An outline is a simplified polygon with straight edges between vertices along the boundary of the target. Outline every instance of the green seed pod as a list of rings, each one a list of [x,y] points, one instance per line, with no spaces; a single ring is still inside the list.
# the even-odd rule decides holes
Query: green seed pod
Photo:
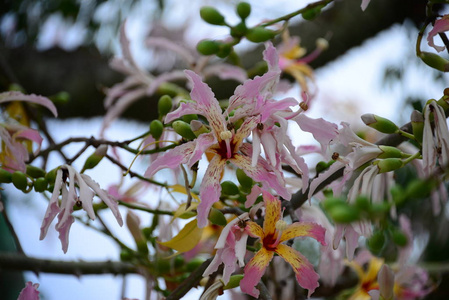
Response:
[[[217,56],[221,58],[225,58],[230,55],[231,51],[232,53],[233,47],[231,45],[227,44],[221,44],[219,50],[216,54]]]
[[[418,142],[422,143],[423,139],[424,121],[423,114],[416,110],[414,110],[411,115],[411,120],[412,130],[413,134],[418,141]]]
[[[302,13],[302,17],[306,20],[310,20],[309,21],[314,19],[319,15],[321,11],[321,7],[314,7],[307,10]]]
[[[382,146],[377,146],[383,151],[379,156],[378,154],[378,158],[401,158],[403,153],[402,152],[402,151],[395,147],[380,145]]]
[[[197,45],[197,51],[201,54],[206,56],[208,55],[212,55],[218,53],[220,50],[220,46],[221,44],[215,41],[209,40],[201,40]]]
[[[56,177],[57,171],[59,167],[55,168],[48,172],[47,173],[45,176],[45,178],[48,182],[49,183],[54,184]]]
[[[392,241],[397,245],[401,247],[403,247],[407,245],[408,243],[408,239],[406,235],[400,230],[398,229],[394,229],[393,231],[392,229],[391,235]]]
[[[197,137],[200,135],[204,133],[208,133],[211,131],[200,121],[196,120],[192,120],[190,123],[191,128],[194,133]]]
[[[362,121],[368,126],[380,132],[389,134],[397,132],[398,128],[398,126],[391,121],[387,119],[374,114],[365,114],[361,116]]]
[[[322,172],[328,168],[328,163],[324,161],[319,161],[321,162],[318,162],[315,168],[317,174],[318,174]]]
[[[244,36],[247,32],[248,29],[245,23],[243,22],[241,22],[235,26],[231,28],[230,33],[231,36],[236,38],[240,38]]]
[[[235,183],[231,181],[225,181],[221,183],[222,191],[223,194],[232,196],[233,195],[238,195],[239,193],[239,189]]]
[[[265,28],[260,26],[252,28],[250,28],[246,34],[246,38],[250,41],[256,43],[264,42],[274,38],[276,36],[276,32]]]
[[[369,200],[366,196],[361,196],[363,195],[356,197],[355,205],[357,208],[363,211],[369,211],[371,207],[371,204]]]
[[[208,218],[212,223],[213,224],[221,226],[225,226],[227,225],[227,221],[223,213],[217,209],[212,207],[209,214]]]
[[[101,145],[95,150],[96,151],[87,158],[81,171],[82,174],[85,170],[92,169],[98,165],[99,163],[103,158],[106,155],[108,147],[107,145]]]
[[[41,178],[37,178],[34,182],[34,190],[37,192],[43,192],[47,189],[48,183],[48,181],[43,177],[39,177]]]
[[[236,174],[238,180],[241,186],[246,190],[251,190],[252,187],[254,183],[253,179],[251,177],[247,176],[245,172],[241,169],[237,169]]]
[[[436,54],[428,52],[421,52],[419,55],[423,62],[429,66],[440,71],[445,72],[449,72],[449,61]]]
[[[164,128],[164,127],[161,121],[157,120],[153,120],[150,124],[150,134],[152,135],[155,140],[159,140],[159,139],[162,135]]]
[[[205,6],[200,9],[200,15],[203,20],[208,23],[214,25],[223,25],[225,24],[225,20],[224,16],[213,7],[209,6]]]
[[[0,183],[11,183],[12,181],[12,174],[9,172],[3,169],[0,169]]]
[[[193,132],[189,124],[183,121],[178,120],[178,121],[173,122],[172,127],[176,133],[177,133],[187,140],[192,140],[196,138],[196,136]]]
[[[62,91],[50,97],[49,98],[56,104],[65,104],[69,102],[70,100],[70,95],[68,92],[64,91]]]
[[[239,4],[238,2],[236,9],[237,13],[242,20],[244,20],[250,15],[251,11],[251,6],[249,3],[245,2],[240,2]]]
[[[323,202],[323,206],[326,211],[328,211],[332,209],[333,207],[341,205],[345,207],[349,206],[348,205],[346,201],[344,199],[340,198],[328,197],[330,198],[326,198]]]
[[[167,114],[171,111],[173,104],[172,98],[168,95],[164,95],[162,96],[161,96],[158,102],[158,112],[160,116],[163,116]]]
[[[46,172],[42,169],[38,167],[31,165],[27,165],[26,168],[26,174],[33,178],[35,178],[44,177],[46,174]]]
[[[203,264],[205,260],[202,258],[197,257],[192,259],[186,264],[186,271],[191,272],[195,271],[197,268]]]
[[[182,120],[185,122],[190,124],[193,120],[198,120],[198,115],[196,114],[188,114],[183,116],[182,115]]]
[[[405,194],[408,198],[425,198],[429,196],[435,185],[430,182],[418,179],[415,179],[408,184],[406,189]]]
[[[367,241],[367,245],[370,251],[374,254],[380,254],[380,253],[384,247],[386,240],[385,235],[383,231],[377,231],[373,233],[373,235]]]
[[[332,207],[329,211],[329,213],[332,219],[337,223],[350,223],[354,221],[358,220],[360,215],[358,209],[352,206],[346,205],[337,205]]]
[[[377,166],[379,169],[379,173],[383,173],[393,171],[403,167],[404,164],[402,160],[398,158],[388,158],[384,159],[377,161]]]
[[[237,274],[239,275],[233,275],[231,276],[229,281],[223,288],[223,290],[232,289],[238,286],[239,286],[240,282],[243,278],[243,275],[241,274]]]
[[[23,191],[24,190],[28,187],[28,183],[26,175],[22,172],[18,171],[14,171],[16,172],[12,173],[12,182],[16,188]]]

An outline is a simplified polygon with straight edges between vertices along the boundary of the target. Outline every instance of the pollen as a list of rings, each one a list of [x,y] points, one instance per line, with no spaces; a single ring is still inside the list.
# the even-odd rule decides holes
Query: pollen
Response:
[[[232,138],[232,134],[231,131],[227,130],[228,131],[222,131],[220,134],[220,138],[223,140],[231,139]]]

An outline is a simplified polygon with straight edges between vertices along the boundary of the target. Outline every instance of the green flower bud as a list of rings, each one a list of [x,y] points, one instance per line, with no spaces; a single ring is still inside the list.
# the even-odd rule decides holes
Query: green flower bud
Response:
[[[193,132],[197,137],[202,134],[204,133],[208,133],[211,131],[200,121],[196,120],[192,120],[190,123],[191,128]]]
[[[39,177],[41,178],[37,178],[34,182],[34,190],[37,192],[43,192],[47,189],[48,183],[48,181],[43,177]]]
[[[424,120],[422,113],[416,110],[414,110],[411,115],[411,120],[412,130],[413,134],[417,140],[418,140],[421,144],[423,140]]]
[[[16,188],[23,191],[24,190],[28,187],[28,183],[26,175],[22,172],[18,171],[14,171],[16,172],[12,173],[12,182]]]
[[[0,183],[11,183],[12,181],[12,174],[9,172],[3,169],[0,169]]]
[[[127,249],[123,249],[120,253],[120,257],[121,261],[128,262],[132,260],[134,256],[134,254],[128,250]]]
[[[182,120],[185,122],[190,124],[193,120],[198,120],[198,115],[196,114],[188,114],[183,116],[182,115]]]
[[[217,53],[220,51],[220,47],[221,43],[215,41],[209,40],[201,40],[197,45],[197,50],[200,54],[205,55],[212,55]]]
[[[251,6],[249,3],[245,2],[240,2],[239,4],[238,2],[236,9],[237,13],[242,20],[244,20],[250,15],[251,11]]]
[[[231,181],[225,181],[221,183],[222,191],[223,194],[226,195],[235,195],[239,194],[239,189],[235,183]]]
[[[440,71],[445,72],[449,72],[449,61],[436,54],[428,52],[421,52],[419,55],[423,62],[429,66]]]
[[[196,138],[196,136],[193,132],[189,124],[183,121],[179,120],[173,122],[172,127],[176,133],[177,133],[187,140],[192,140]]]
[[[98,165],[98,164],[103,158],[106,154],[107,153],[108,145],[100,145],[95,151],[94,153],[89,156],[86,160],[82,169],[81,172],[82,173],[86,170],[91,169]]]
[[[244,190],[248,191],[251,190],[252,187],[254,183],[253,179],[251,177],[247,176],[245,172],[241,169],[237,169],[236,174],[238,181]]]
[[[373,233],[373,235],[367,241],[367,245],[370,251],[374,254],[380,254],[380,253],[384,247],[386,240],[385,235],[383,231],[377,231]]]
[[[161,121],[157,120],[153,120],[150,124],[150,134],[152,135],[155,140],[159,140],[159,139],[162,135],[164,128],[164,127]]]
[[[245,36],[245,33],[246,35],[248,29],[245,23],[243,22],[241,22],[235,26],[231,28],[230,33],[232,37],[239,38]]]
[[[392,241],[397,245],[401,247],[402,247],[406,246],[408,242],[408,238],[407,237],[402,231],[398,229],[394,229],[393,231],[392,229],[391,235]]]
[[[402,204],[402,203],[406,198],[406,196],[403,188],[399,185],[394,185],[390,190],[390,192],[392,196],[393,202],[397,205]]]
[[[158,112],[160,116],[163,116],[167,114],[171,111],[173,104],[172,98],[168,95],[164,95],[162,96],[161,96],[158,102]]]
[[[330,198],[326,198],[323,202],[323,206],[326,211],[328,211],[332,209],[333,207],[341,205],[345,207],[349,206],[348,205],[346,201],[344,199],[340,198],[328,197]]]
[[[69,102],[70,100],[70,94],[67,92],[65,90],[54,95],[49,97],[55,104],[65,104]]]
[[[46,172],[42,169],[38,167],[31,165],[27,165],[26,168],[26,174],[33,178],[35,178],[44,177],[46,174]]]
[[[318,174],[324,171],[328,168],[328,163],[324,161],[319,161],[321,162],[318,162],[315,168],[317,174]]]
[[[402,151],[395,147],[389,146],[380,145],[379,148],[383,151],[379,156],[378,154],[378,158],[401,158],[403,153],[402,152]]]
[[[54,184],[56,177],[57,171],[59,167],[55,168],[48,172],[47,173],[45,176],[45,178],[48,182],[49,183]]]
[[[394,133],[399,129],[398,126],[391,121],[387,119],[374,114],[365,114],[361,116],[362,121],[368,126],[380,132],[390,134],[390,133]]]
[[[195,270],[203,264],[205,260],[202,258],[197,257],[192,259],[186,264],[186,271],[191,272],[195,271]]]
[[[319,7],[314,7],[307,10],[302,13],[302,17],[306,20],[310,20],[308,21],[315,19],[321,12],[321,10],[323,6],[317,6]]]
[[[417,179],[415,179],[408,184],[406,188],[405,195],[409,198],[425,198],[429,196],[434,187],[433,183],[428,181]]]
[[[213,224],[221,226],[225,226],[227,225],[227,221],[224,215],[221,211],[217,209],[212,207],[209,214],[208,218],[212,223]]]
[[[214,25],[223,25],[225,24],[225,20],[224,16],[213,7],[209,6],[205,6],[200,9],[200,15],[203,20],[208,23]]]
[[[256,43],[264,42],[274,38],[276,36],[276,32],[265,28],[261,26],[260,26],[249,29],[246,35],[246,38],[250,41]]]
[[[243,278],[243,275],[241,274],[237,274],[239,275],[232,275],[230,278],[229,282],[223,288],[223,290],[231,289],[236,287],[239,286],[240,282]]]
[[[379,173],[383,173],[393,171],[402,167],[403,167],[404,164],[402,160],[398,158],[388,158],[373,162],[378,165],[379,170]]]
[[[352,206],[346,205],[334,205],[336,206],[332,206],[329,210],[329,213],[332,219],[337,223],[350,223],[359,219],[359,214],[360,216],[358,209]]]
[[[371,206],[371,204],[369,200],[366,196],[361,196],[363,195],[356,197],[355,206],[359,209],[365,211],[366,211],[370,210]]]
[[[221,58],[225,58],[230,55],[231,51],[232,53],[233,47],[229,44],[221,44],[219,50],[216,54],[217,56]]]

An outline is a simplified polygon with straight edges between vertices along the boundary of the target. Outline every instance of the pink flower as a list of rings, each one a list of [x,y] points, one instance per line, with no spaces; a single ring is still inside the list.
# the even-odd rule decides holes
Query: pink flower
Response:
[[[259,238],[262,244],[262,247],[249,262],[245,267],[244,272],[244,276],[240,283],[240,287],[243,292],[257,298],[260,292],[255,288],[265,272],[266,268],[276,253],[291,265],[296,275],[297,282],[304,288],[309,290],[309,297],[319,285],[318,281],[319,276],[314,270],[313,266],[302,254],[282,243],[296,237],[308,236],[315,239],[323,245],[327,245],[324,240],[325,236],[325,229],[315,223],[303,222],[298,222],[288,225],[282,218],[281,201],[267,192],[263,192],[263,196],[265,205],[265,217],[263,227],[252,221],[248,221],[245,229],[250,236],[255,238]]]
[[[123,222],[116,200],[114,199],[94,181],[87,175],[78,173],[74,168],[68,165],[63,165],[58,169],[53,191],[41,228],[40,240],[44,239],[47,233],[49,227],[54,218],[58,215],[58,222],[55,227],[59,234],[59,238],[61,241],[63,251],[66,253],[68,249],[70,227],[74,221],[72,214],[74,210],[73,207],[76,205],[83,208],[87,213],[90,219],[95,220],[95,213],[93,207],[93,198],[95,194],[111,209],[120,226],[122,226]],[[61,201],[58,200],[60,192],[62,196]],[[66,183],[67,178],[69,180],[67,189]],[[79,197],[76,187],[77,184],[79,191]]]
[[[362,11],[365,11],[371,0],[362,0],[361,7]]]
[[[444,15],[442,18],[435,21],[433,29],[429,32],[427,39],[428,43],[429,46],[434,48],[435,49],[439,52],[445,50],[445,46],[439,46],[434,44],[434,37],[439,33],[444,33],[445,31],[449,31],[449,15]]]
[[[219,200],[221,190],[220,179],[225,166],[228,161],[245,171],[245,173],[256,181],[261,183],[267,188],[272,188],[284,198],[290,199],[291,195],[285,187],[282,176],[270,167],[262,157],[255,166],[251,164],[251,160],[249,156],[252,151],[251,145],[243,142],[257,125],[258,117],[247,117],[237,130],[232,129],[234,124],[226,121],[227,111],[223,113],[211,89],[201,80],[200,76],[190,70],[185,72],[193,87],[191,93],[193,101],[182,103],[179,108],[166,116],[165,122],[168,123],[186,114],[199,114],[205,116],[212,132],[201,134],[194,140],[178,146],[155,160],[146,171],[145,176],[150,178],[158,171],[164,168],[176,168],[181,164],[186,164],[191,168],[206,152],[213,155],[200,186],[200,195],[201,202],[198,207],[198,226],[203,227],[207,225],[207,218],[212,205]]]
[[[17,299],[18,300],[39,300],[39,294],[40,292],[36,289],[40,286],[39,285],[38,283],[33,284],[32,282],[28,281],[26,284],[26,285],[22,290]]]

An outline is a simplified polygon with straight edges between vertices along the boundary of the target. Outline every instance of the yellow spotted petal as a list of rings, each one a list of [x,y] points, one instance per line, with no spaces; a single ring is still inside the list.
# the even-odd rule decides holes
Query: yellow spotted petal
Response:
[[[248,221],[245,228],[249,235],[253,237],[258,237],[261,239],[263,239],[265,235],[263,229],[256,223],[252,221]]]
[[[314,238],[322,244],[325,245],[325,229],[321,226],[317,224],[310,222],[295,222],[287,227],[285,231],[284,230],[280,239],[280,243],[291,239],[297,237],[302,237],[306,236]]]
[[[244,270],[244,276],[240,283],[240,287],[243,292],[248,294],[256,298],[259,296],[259,292],[255,287],[259,282],[265,272],[266,268],[270,262],[274,254],[274,251],[269,251],[264,248],[261,248],[245,267]]]
[[[281,201],[269,193],[265,191],[263,191],[263,197],[265,204],[266,209],[265,212],[265,217],[263,226],[263,230],[266,236],[267,235],[274,235],[276,229],[275,225],[277,222],[281,217]]]

